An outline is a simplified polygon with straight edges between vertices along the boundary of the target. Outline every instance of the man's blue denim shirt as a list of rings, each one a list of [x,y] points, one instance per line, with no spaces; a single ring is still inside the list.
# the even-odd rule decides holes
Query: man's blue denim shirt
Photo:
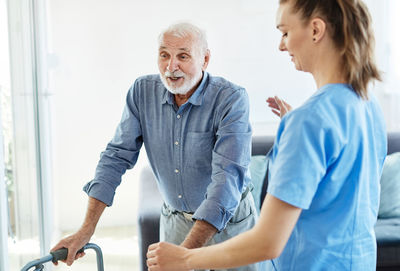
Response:
[[[149,161],[157,180],[160,191],[166,203],[179,211],[194,212],[193,218],[207,221],[221,231],[234,214],[244,191],[250,180],[248,168],[251,154],[251,127],[249,123],[249,102],[246,90],[220,77],[214,77],[205,72],[200,85],[186,103],[178,108],[174,101],[174,96],[163,86],[159,75],[149,75],[138,78],[128,92],[122,118],[114,136],[102,154],[96,170],[95,178],[84,187],[85,193],[111,206],[116,188],[121,182],[121,176],[136,163],[142,143],[144,143]]]

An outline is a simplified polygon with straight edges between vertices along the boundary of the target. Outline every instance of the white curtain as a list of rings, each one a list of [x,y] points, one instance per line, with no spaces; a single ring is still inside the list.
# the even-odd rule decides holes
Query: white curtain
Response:
[[[376,84],[374,88],[374,91],[380,102],[385,115],[388,131],[400,131],[400,50],[400,38],[398,34],[398,30],[400,26],[400,18],[398,14],[400,10],[400,1],[396,0],[387,0],[383,1],[367,0],[366,2],[370,10],[373,20],[376,42],[376,56],[379,68],[382,72],[383,77],[383,81]]]

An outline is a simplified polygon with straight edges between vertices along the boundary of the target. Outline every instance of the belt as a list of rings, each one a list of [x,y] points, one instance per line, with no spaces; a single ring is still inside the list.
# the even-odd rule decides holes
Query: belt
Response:
[[[190,221],[193,221],[193,217],[194,213],[192,212],[187,212],[175,210],[173,210],[172,209],[171,214],[180,214],[184,216],[184,218]]]
[[[182,214],[187,220],[192,221],[193,221],[193,217],[194,213],[181,212]]]
[[[184,216],[184,218],[190,221],[193,221],[193,217],[194,213],[192,212],[187,212],[183,211],[173,210],[164,203],[165,206],[170,210],[172,214],[180,214]],[[253,188],[251,185],[248,185],[245,190],[242,194],[241,197],[241,202],[244,199]]]

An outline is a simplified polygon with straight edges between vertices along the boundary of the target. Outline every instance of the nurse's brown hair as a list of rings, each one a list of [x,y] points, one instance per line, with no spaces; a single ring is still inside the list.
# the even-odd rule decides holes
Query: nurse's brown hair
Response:
[[[311,18],[318,17],[324,20],[327,25],[328,32],[332,39],[342,58],[342,63],[347,82],[351,85],[356,93],[361,97],[367,99],[368,97],[368,92],[367,88],[370,81],[375,80],[381,80],[380,73],[377,68],[374,57],[374,47],[375,41],[371,23],[371,17],[365,4],[360,0],[280,0],[280,4],[290,3],[293,13],[301,12],[300,13],[305,23],[308,23]]]

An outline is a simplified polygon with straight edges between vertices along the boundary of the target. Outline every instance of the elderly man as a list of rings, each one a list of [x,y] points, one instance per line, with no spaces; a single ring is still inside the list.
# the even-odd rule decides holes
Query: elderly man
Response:
[[[115,191],[125,171],[135,165],[141,147],[143,142],[165,203],[161,209],[160,239],[190,248],[194,248],[223,241],[251,228],[256,223],[256,213],[253,199],[249,190],[248,166],[250,159],[251,130],[248,119],[250,113],[246,90],[222,78],[212,76],[205,71],[209,62],[210,54],[204,33],[194,25],[186,23],[180,23],[171,26],[160,34],[158,60],[160,75],[149,75],[138,78],[129,90],[123,115],[114,137],[102,154],[96,170],[95,178],[84,187],[89,199],[87,214],[82,227],[74,234],[60,241],[52,250],[64,247],[69,248],[69,255],[66,262],[69,266],[84,253],[75,256],[78,249],[88,242],[105,207],[111,206]],[[243,267],[243,270],[257,270],[257,265]]]

